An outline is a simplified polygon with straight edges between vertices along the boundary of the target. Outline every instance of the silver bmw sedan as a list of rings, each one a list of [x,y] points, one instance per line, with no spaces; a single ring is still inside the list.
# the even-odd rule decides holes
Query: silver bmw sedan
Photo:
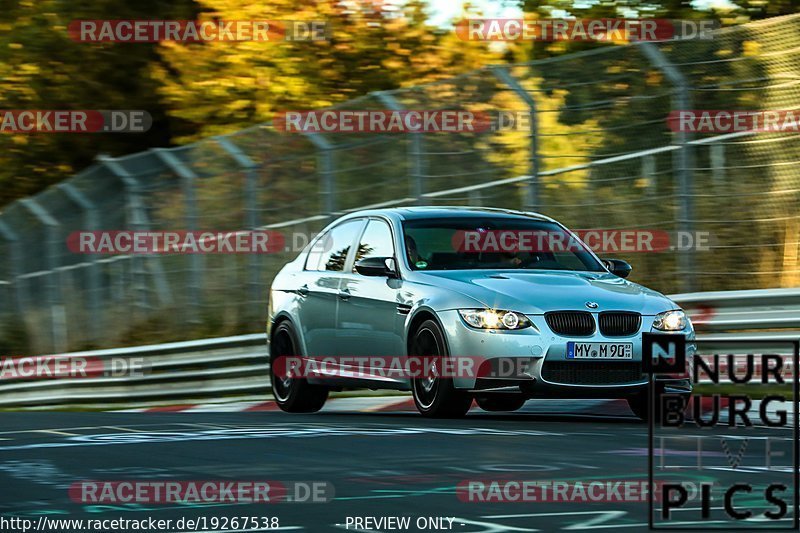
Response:
[[[330,391],[355,388],[410,390],[420,413],[433,417],[462,417],[474,402],[486,411],[516,411],[530,398],[621,398],[627,400],[634,414],[644,419],[648,413],[647,379],[642,368],[642,336],[644,332],[672,333],[694,340],[693,326],[682,310],[666,296],[625,279],[632,267],[620,259],[599,259],[575,234],[551,218],[539,214],[498,209],[457,207],[417,207],[359,211],[340,218],[324,229],[295,260],[286,265],[275,278],[270,291],[267,327],[273,393],[280,408],[289,412],[315,412],[323,406]],[[688,395],[692,389],[686,374],[656,375],[656,393]]]

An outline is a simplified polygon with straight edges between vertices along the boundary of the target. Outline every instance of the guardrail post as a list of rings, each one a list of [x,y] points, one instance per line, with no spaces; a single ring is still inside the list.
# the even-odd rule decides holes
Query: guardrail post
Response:
[[[185,220],[187,231],[194,232],[198,230],[197,223],[198,218],[195,189],[195,184],[197,177],[193,170],[186,165],[177,157],[167,149],[157,148],[152,150],[161,161],[181,179],[186,211]],[[203,259],[201,255],[194,253],[189,255],[190,277],[188,296],[189,300],[189,321],[198,322],[198,311],[202,302],[203,280]]]
[[[325,214],[331,216],[335,213],[337,208],[336,193],[336,182],[333,167],[333,145],[319,133],[306,133],[304,134],[317,149],[317,159],[318,171],[321,181],[321,189],[323,197],[323,207]]]
[[[409,137],[408,166],[409,167],[411,180],[409,193],[411,198],[414,198],[417,205],[422,205],[424,202],[424,197],[425,189],[424,184],[425,170],[424,145],[422,139],[422,133],[418,132],[410,132]],[[378,99],[391,111],[406,111],[405,107],[401,105],[395,97],[389,93],[380,91],[376,93]]]
[[[63,303],[62,284],[56,276],[60,276],[59,268],[59,255],[60,245],[64,245],[60,241],[60,223],[54,218],[32,198],[20,199],[20,205],[31,213],[45,228],[45,261],[48,272],[45,276],[47,280],[45,291],[51,320],[51,346],[54,353],[65,352],[67,348],[66,316]]]
[[[523,203],[524,210],[533,211],[539,209],[539,191],[540,163],[538,133],[538,118],[536,101],[522,86],[517,79],[512,76],[506,67],[494,67],[490,69],[496,77],[512,89],[523,101],[528,106],[530,119],[529,143],[530,157],[530,178],[527,182]]]
[[[85,270],[88,293],[89,321],[88,330],[90,339],[95,342],[101,339],[100,333],[103,329],[103,315],[99,312],[100,304],[99,294],[100,290],[99,278],[100,274],[96,256],[92,254],[90,265]],[[85,231],[98,230],[97,214],[96,207],[86,196],[68,182],[56,185],[65,195],[83,211],[83,223]]]
[[[680,147],[673,154],[673,166],[677,176],[678,183],[679,213],[677,223],[678,231],[687,235],[691,235],[693,231],[693,206],[692,189],[694,161],[689,132],[679,131],[674,134],[674,144]],[[672,103],[672,107],[674,111],[691,109],[690,87],[688,81],[680,70],[670,62],[660,49],[654,44],[650,42],[639,42],[642,52],[651,63],[665,74],[675,88]],[[688,292],[694,290],[695,284],[695,255],[690,249],[678,252],[679,269],[682,273],[678,277],[682,292]]]
[[[216,137],[215,139],[218,143],[234,160],[243,170],[245,174],[244,202],[245,206],[245,227],[253,232],[258,229],[259,224],[257,190],[257,171],[260,166],[247,155],[228,137]],[[260,291],[259,276],[260,265],[259,260],[259,255],[251,252],[248,256],[248,298],[257,298]],[[245,316],[250,316],[248,305]]]

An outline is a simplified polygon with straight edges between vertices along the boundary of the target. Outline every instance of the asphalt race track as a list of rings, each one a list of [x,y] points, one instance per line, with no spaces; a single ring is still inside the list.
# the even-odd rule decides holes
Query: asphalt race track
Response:
[[[116,518],[278,517],[281,530],[344,531],[348,517],[410,516],[412,526],[418,517],[453,517],[452,530],[462,532],[579,530],[584,529],[639,531],[647,528],[647,503],[638,502],[465,502],[458,499],[455,487],[466,479],[573,480],[609,479],[646,481],[647,477],[647,425],[628,415],[493,414],[474,411],[463,420],[426,420],[413,413],[320,413],[312,415],[290,415],[279,412],[206,413],[155,413],[83,412],[4,413],[0,442],[0,513],[3,517]],[[75,481],[96,480],[236,480],[327,481],[335,486],[335,498],[328,503],[217,504],[129,504],[95,505],[72,502],[67,489]],[[758,438],[790,443],[790,428],[750,428],[751,466],[666,474],[656,480],[666,480],[671,476],[725,483],[745,476],[757,483],[761,473],[756,465]],[[724,523],[701,524],[697,503],[672,515],[688,527],[725,527]],[[771,507],[760,497],[752,497],[752,509]],[[791,527],[791,500],[788,496],[789,513],[779,524]],[[704,457],[720,457],[723,451],[709,447]],[[737,497],[737,505],[747,506],[748,495]],[[714,513],[720,513],[721,502],[713,502]],[[697,433],[697,429],[684,429],[683,434]],[[220,526],[213,528],[207,530],[231,531]]]

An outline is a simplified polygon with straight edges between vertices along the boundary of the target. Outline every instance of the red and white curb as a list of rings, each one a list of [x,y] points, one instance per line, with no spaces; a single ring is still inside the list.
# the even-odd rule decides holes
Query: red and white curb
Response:
[[[631,412],[624,400],[557,400],[535,399],[527,402],[523,408],[517,411],[532,414],[574,414],[608,416],[631,416]],[[333,398],[327,401],[321,412],[337,413],[417,413],[413,399],[409,395],[400,396],[384,396]],[[195,413],[251,412],[280,411],[274,400],[249,400],[218,403],[186,404],[130,409],[126,409],[118,412],[178,412]],[[472,411],[481,411],[474,403]]]
[[[592,399],[576,400],[554,399],[531,399],[515,413],[557,416],[584,416],[633,418],[634,416],[625,400],[602,400]],[[418,413],[413,400],[409,395],[378,396],[330,398],[320,412],[325,413]],[[281,411],[274,400],[252,399],[246,401],[188,404],[138,408],[121,410],[116,412],[157,413],[216,413]],[[755,421],[759,419],[760,400],[754,400],[749,413],[751,420]],[[774,420],[778,411],[787,407],[772,403],[767,409],[767,414]],[[702,410],[704,420],[710,416],[711,406],[710,398],[704,398]],[[471,411],[480,413],[484,412],[473,403]],[[727,401],[723,399],[720,407],[727,413]],[[787,418],[792,422],[791,406]],[[686,414],[691,418],[691,407]],[[500,415],[505,413],[492,413]]]

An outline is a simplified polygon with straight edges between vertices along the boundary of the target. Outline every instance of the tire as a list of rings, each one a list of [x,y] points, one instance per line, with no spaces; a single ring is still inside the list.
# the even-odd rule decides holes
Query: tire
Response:
[[[424,416],[432,418],[459,418],[464,416],[469,410],[472,403],[472,397],[469,393],[456,389],[451,379],[438,377],[414,378],[412,382],[412,391],[415,404],[419,412]],[[437,323],[433,320],[426,320],[414,331],[409,355],[423,357],[445,357],[449,356],[443,333]]]
[[[286,378],[275,375],[273,361],[279,357],[299,355],[297,337],[291,325],[287,320],[279,324],[272,335],[270,350],[270,375],[273,395],[280,410],[291,413],[310,413],[319,411],[326,402],[329,392],[328,388],[321,386],[309,384],[306,379],[298,378]]]
[[[635,396],[627,398],[628,405],[635,416],[643,421],[649,421],[649,409],[648,402],[649,396],[647,390],[643,393],[640,393]]]
[[[629,407],[638,418],[644,421],[648,421],[650,411],[648,407],[648,401],[649,397],[647,388],[645,390],[627,399]],[[659,424],[662,420],[662,416],[661,393],[656,390],[655,399],[655,421]],[[688,403],[688,394],[683,399],[686,406]]]
[[[476,402],[479,407],[485,411],[492,412],[511,412],[520,409],[526,403],[527,398],[519,394],[488,394],[481,396],[476,396]]]

